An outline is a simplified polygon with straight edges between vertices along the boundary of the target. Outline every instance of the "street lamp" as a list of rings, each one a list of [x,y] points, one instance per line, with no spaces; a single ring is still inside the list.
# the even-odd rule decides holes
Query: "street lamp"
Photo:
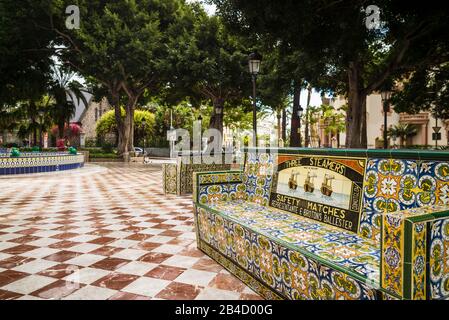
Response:
[[[256,79],[260,69],[260,65],[262,58],[262,57],[259,53],[255,52],[254,52],[249,55],[248,59],[249,63],[249,71],[252,77],[253,91],[253,144],[256,148],[257,146],[257,124],[256,103]]]
[[[199,122],[199,138],[200,136],[199,143],[200,143],[199,147],[199,151],[201,159],[202,162],[202,122],[203,118],[200,113],[197,119]]]
[[[383,102],[384,122],[384,130],[383,135],[384,145],[384,149],[387,149],[388,147],[387,136],[387,114],[390,110],[389,105],[389,101],[391,97],[392,92],[390,91],[382,91],[381,94],[382,102]]]
[[[299,146],[302,147],[301,136],[301,118],[303,114],[304,109],[303,109],[301,105],[299,105],[298,112],[297,111],[298,119],[298,128],[299,142]]]

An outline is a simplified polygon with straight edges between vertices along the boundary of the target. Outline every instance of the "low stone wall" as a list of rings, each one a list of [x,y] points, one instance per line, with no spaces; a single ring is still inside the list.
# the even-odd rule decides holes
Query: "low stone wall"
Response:
[[[170,152],[169,148],[145,148],[145,152],[146,151],[148,156],[155,157],[170,157]]]

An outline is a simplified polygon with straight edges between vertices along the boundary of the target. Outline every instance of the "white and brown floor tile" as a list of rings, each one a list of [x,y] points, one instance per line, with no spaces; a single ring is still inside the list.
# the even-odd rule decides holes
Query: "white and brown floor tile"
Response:
[[[0,178],[0,299],[94,299],[98,300],[199,299],[261,299],[252,290],[196,248],[191,197],[180,197],[162,194],[161,167],[152,166],[115,164],[89,165],[82,169],[64,172]]]

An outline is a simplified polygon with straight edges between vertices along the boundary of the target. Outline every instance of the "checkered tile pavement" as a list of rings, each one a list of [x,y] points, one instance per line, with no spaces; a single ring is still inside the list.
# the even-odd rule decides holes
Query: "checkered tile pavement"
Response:
[[[67,172],[0,178],[0,299],[221,299],[261,299],[253,291],[196,248],[191,198],[162,194],[160,167],[118,164],[87,165],[84,169]]]

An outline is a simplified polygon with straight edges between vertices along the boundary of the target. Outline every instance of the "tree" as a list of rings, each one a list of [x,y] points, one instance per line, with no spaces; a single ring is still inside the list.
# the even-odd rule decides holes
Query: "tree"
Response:
[[[314,86],[346,95],[348,99],[346,147],[366,147],[366,96],[382,88],[387,82],[421,66],[432,65],[437,61],[440,63],[449,61],[449,52],[448,48],[449,28],[446,11],[439,3],[428,3],[424,9],[421,3],[405,3],[379,0],[374,2],[381,11],[379,27],[371,28],[371,17],[364,1],[318,1],[308,0],[275,2],[268,0],[211,0],[218,6],[218,12],[230,25],[234,25],[247,33],[252,32],[258,36],[271,40],[273,44],[278,42],[287,43],[295,48],[302,48],[304,63],[312,68],[321,68],[321,77],[311,82]]]
[[[38,1],[30,0],[16,1],[0,0],[0,75],[0,112],[13,108],[16,102],[29,99],[37,101],[45,94],[47,82],[50,78],[51,71],[50,67],[53,63],[52,58],[55,50],[50,46],[55,36],[49,29],[49,22],[46,16],[52,0],[42,0]],[[44,29],[36,28],[36,25],[43,25]]]
[[[61,139],[64,137],[64,127],[70,123],[71,117],[75,114],[76,108],[76,104],[83,102],[86,107],[88,107],[88,103],[84,93],[83,86],[81,83],[74,79],[75,73],[65,70],[60,67],[53,67],[53,79],[48,90],[53,99],[52,107],[50,111],[51,116],[58,127],[58,138]]]
[[[411,114],[415,114],[424,111],[430,111],[436,118],[445,119],[449,119],[449,63],[428,67],[421,68],[410,74],[409,78],[402,81],[402,90],[395,93],[392,97],[391,102],[394,106],[394,110],[399,113],[404,112]]]
[[[345,126],[346,128],[345,121],[345,115],[341,113],[337,113],[333,110],[324,114],[324,122],[326,125],[325,129],[325,133],[329,134],[332,136],[330,137],[335,137],[337,141],[337,146],[339,149],[340,145],[340,133],[345,131]]]
[[[196,101],[197,105],[210,103],[213,107],[209,127],[223,133],[223,120],[226,109],[243,105],[249,95],[250,77],[247,65],[247,52],[241,38],[230,34],[223,24],[220,18],[216,16],[208,16],[200,5],[192,5],[193,11],[192,19],[195,20],[195,27],[192,38],[184,42],[178,56],[173,56],[172,64],[177,66],[177,75],[171,94],[176,94],[183,99],[187,96]]]
[[[408,138],[416,135],[418,131],[416,126],[411,124],[398,124],[388,129],[387,134],[390,138],[392,138],[396,137],[400,138],[400,144],[401,148],[405,146]]]
[[[143,139],[144,135],[146,139],[150,139],[155,132],[155,118],[154,114],[148,111],[144,110],[136,110],[134,113],[134,125],[133,127],[135,131],[134,135]],[[110,133],[118,134],[118,127],[116,121],[115,110],[111,110],[105,113],[104,113],[97,123],[96,129],[97,137],[102,138],[107,134]],[[125,113],[125,108],[121,107],[122,117]],[[145,126],[142,124],[145,119]]]
[[[178,51],[190,34],[191,24],[187,18],[188,7],[180,0],[93,1],[89,0],[80,0],[79,3],[82,25],[81,29],[68,31],[61,29],[60,23],[54,23],[54,29],[60,37],[62,43],[67,49],[63,56],[63,60],[97,85],[97,89],[108,94],[108,101],[114,106],[119,140],[118,152],[126,157],[129,151],[133,151],[134,135],[134,110],[144,100],[158,95],[173,77],[173,56],[178,56]],[[122,104],[125,109],[125,113],[120,112]],[[63,1],[67,4],[71,1]]]
[[[278,136],[278,142],[281,137],[285,143],[286,135],[285,130],[286,122],[286,109],[291,101],[290,96],[292,88],[292,83],[290,74],[286,71],[281,62],[281,57],[279,48],[271,50],[264,48],[263,71],[259,77],[259,89],[261,104],[270,108],[277,118]]]
[[[309,136],[310,134],[310,142],[312,146],[316,146],[320,147],[321,143],[319,133],[319,125],[321,117],[321,110],[319,107],[313,106],[309,106],[308,109],[308,119],[310,131]]]
[[[310,142],[309,128],[310,122],[309,110],[311,97],[312,91],[312,87],[309,85],[307,89],[308,94],[307,95],[307,101],[305,117],[305,139],[304,146],[307,147],[309,146]]]

